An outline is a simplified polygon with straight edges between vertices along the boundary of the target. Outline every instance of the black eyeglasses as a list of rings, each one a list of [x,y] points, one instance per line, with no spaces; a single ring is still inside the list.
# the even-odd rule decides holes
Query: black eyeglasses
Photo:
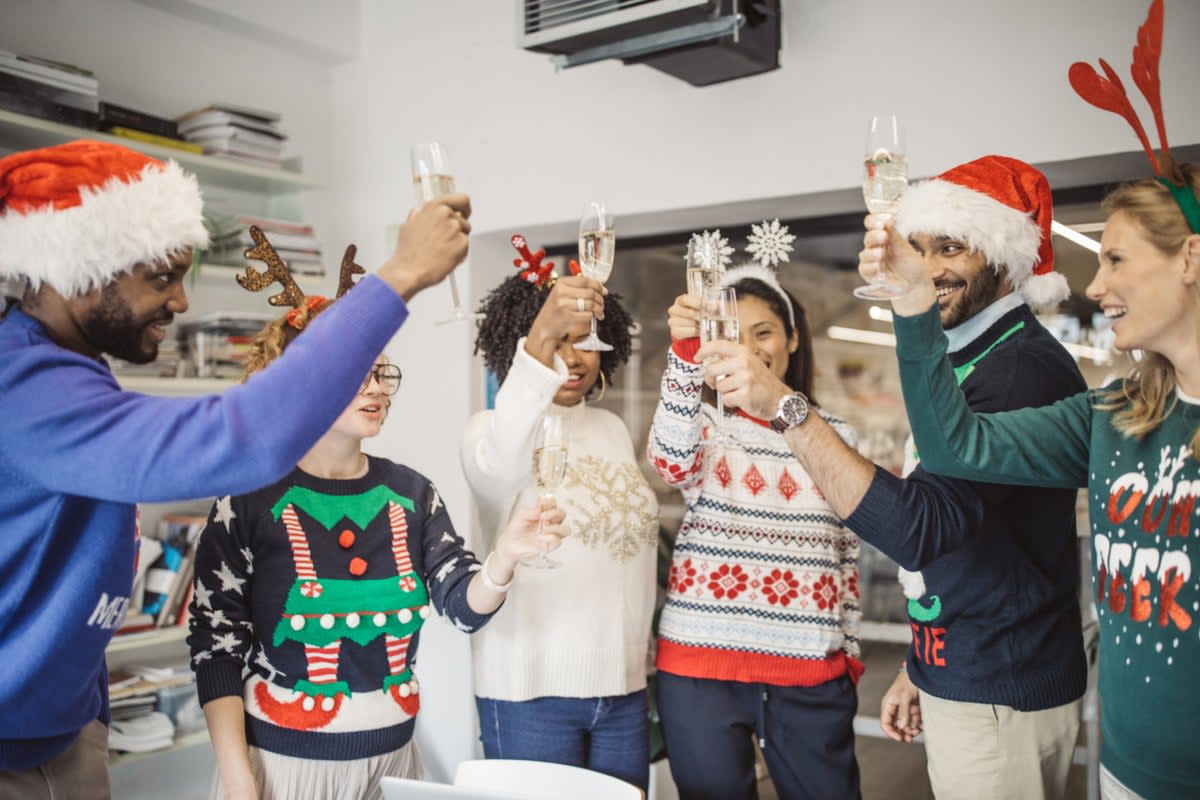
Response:
[[[377,381],[383,394],[389,396],[396,394],[400,386],[402,373],[398,366],[391,364],[385,364],[374,367],[365,377],[358,392],[366,392],[373,377]]]

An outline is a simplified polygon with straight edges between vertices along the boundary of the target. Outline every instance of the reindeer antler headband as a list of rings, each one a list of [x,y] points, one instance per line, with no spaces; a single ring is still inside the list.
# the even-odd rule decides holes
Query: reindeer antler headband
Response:
[[[544,248],[539,248],[536,252],[531,250],[525,237],[520,234],[514,234],[509,241],[521,257],[513,259],[513,264],[519,271],[519,277],[538,288],[547,289],[552,288],[556,279],[554,262],[545,260],[546,252]],[[568,265],[572,275],[580,274],[581,269],[575,261],[571,260]]]
[[[1161,56],[1164,13],[1163,0],[1153,0],[1143,23],[1137,31],[1137,40],[1132,51],[1131,75],[1134,82],[1149,105],[1153,114],[1161,147],[1160,154],[1156,157],[1146,132],[1133,108],[1125,88],[1115,70],[1103,59],[1098,59],[1106,78],[1100,76],[1089,63],[1073,62],[1067,74],[1072,87],[1087,103],[1122,116],[1132,127],[1149,159],[1157,179],[1174,197],[1193,233],[1200,233],[1200,199],[1184,179],[1169,150],[1160,95],[1159,62]]]
[[[249,291],[261,291],[277,281],[283,290],[267,299],[270,304],[276,306],[292,306],[286,317],[287,324],[300,331],[304,326],[299,313],[303,307],[312,312],[327,304],[330,300],[320,295],[306,296],[295,282],[290,271],[260,228],[253,225],[248,229],[255,246],[244,251],[245,258],[261,261],[268,266],[266,272],[259,272],[249,265],[245,269],[245,274],[236,276],[237,283]],[[355,285],[353,275],[365,273],[365,269],[355,262],[356,246],[352,244],[346,248],[341,264],[338,288],[335,298],[339,298]]]

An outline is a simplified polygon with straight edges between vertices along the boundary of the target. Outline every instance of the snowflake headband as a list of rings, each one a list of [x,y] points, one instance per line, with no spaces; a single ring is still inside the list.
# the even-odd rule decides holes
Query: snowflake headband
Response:
[[[726,288],[744,279],[753,279],[762,282],[778,295],[782,302],[792,328],[796,328],[795,313],[791,299],[779,282],[774,268],[785,261],[789,261],[795,238],[789,231],[788,227],[775,220],[752,225],[745,250],[752,258],[752,262],[732,269],[727,269],[734,250],[718,230],[693,234],[689,244],[692,249],[701,248],[707,253],[711,263],[717,265],[722,271],[721,285]]]
[[[1200,233],[1200,198],[1184,179],[1169,150],[1162,109],[1158,66],[1161,54],[1164,12],[1162,0],[1152,0],[1144,23],[1139,27],[1132,55],[1131,72],[1134,82],[1151,108],[1161,146],[1160,155],[1156,157],[1147,135],[1118,75],[1104,59],[1098,59],[1107,79],[1100,77],[1091,65],[1083,62],[1072,63],[1068,75],[1071,86],[1082,99],[1095,106],[1122,116],[1133,129],[1150,161],[1157,180],[1171,193],[1193,233]]]
[[[513,264],[519,271],[519,277],[538,288],[547,289],[552,288],[557,277],[554,271],[555,265],[553,261],[545,261],[546,251],[541,247],[535,252],[530,250],[528,243],[524,236],[519,234],[514,234],[509,241],[521,256],[512,260]],[[569,263],[569,269],[572,275],[578,275],[581,271],[579,265],[572,259]]]
[[[243,251],[246,258],[263,262],[267,267],[266,272],[258,272],[248,265],[244,274],[236,276],[237,283],[249,291],[261,291],[276,282],[283,288],[281,292],[268,298],[268,303],[274,306],[291,306],[291,310],[285,315],[286,323],[298,331],[303,329],[305,325],[300,310],[305,309],[311,313],[331,302],[321,295],[306,296],[294,280],[288,267],[279,255],[258,226],[250,225],[248,231],[256,246]],[[346,248],[341,264],[338,288],[335,298],[339,298],[355,284],[353,275],[366,273],[364,269],[354,261],[356,246],[352,244]]]

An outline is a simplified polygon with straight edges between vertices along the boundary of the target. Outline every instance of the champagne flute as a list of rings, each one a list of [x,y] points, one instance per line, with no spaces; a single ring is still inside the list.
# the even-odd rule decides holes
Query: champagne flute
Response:
[[[564,479],[567,465],[567,454],[564,418],[549,411],[542,421],[533,452],[532,462],[534,479],[540,497],[552,498]],[[547,569],[559,567],[560,562],[549,559],[543,549],[537,556],[521,563],[534,568]],[[540,518],[537,529],[537,534],[541,534],[544,529]]]
[[[581,214],[578,241],[579,262],[584,276],[603,283],[607,281],[612,269],[615,251],[615,232],[613,216],[608,213],[603,202],[593,201],[585,205]],[[588,337],[575,345],[575,350],[600,351],[611,351],[612,346],[598,338],[596,317],[592,315],[591,330]]]
[[[736,293],[733,288],[727,287],[708,291],[702,295],[701,305],[700,336],[702,345],[719,340],[737,342],[739,339],[739,322]],[[714,384],[716,392],[717,422],[717,438],[724,441],[728,438],[724,421],[725,412],[722,395]]]
[[[455,179],[451,173],[445,148],[439,143],[435,143],[413,145],[410,152],[415,199],[416,205],[421,206],[441,196],[455,192]],[[462,307],[454,271],[447,276],[452,296],[453,308],[451,317],[434,323],[440,325],[474,319],[477,315],[466,313]]]
[[[865,145],[863,196],[868,209],[872,214],[892,216],[898,207],[901,197],[907,186],[907,162],[905,142],[898,118],[894,115],[872,117],[868,128]],[[904,280],[889,272],[882,266],[870,283],[855,288],[852,293],[861,299],[886,300],[897,297],[908,291],[909,287]]]
[[[689,295],[699,300],[703,298],[706,292],[718,289],[724,272],[722,263],[717,259],[710,242],[694,237],[688,241],[686,258],[687,266],[687,283]]]

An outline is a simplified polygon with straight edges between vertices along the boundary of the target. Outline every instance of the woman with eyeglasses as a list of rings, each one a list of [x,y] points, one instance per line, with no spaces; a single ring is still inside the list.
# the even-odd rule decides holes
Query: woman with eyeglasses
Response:
[[[437,491],[428,479],[408,467],[363,453],[362,440],[379,434],[402,373],[381,354],[345,410],[285,479],[250,494],[218,499],[196,549],[189,643],[198,690],[218,762],[211,796],[230,798],[379,798],[381,776],[420,777],[422,767],[411,736],[421,696],[413,668],[421,624],[436,609],[462,630],[473,631],[485,624],[502,604],[517,561],[557,547],[564,533],[563,513],[549,500],[517,510],[482,566],[458,537]],[[312,298],[256,334],[246,365],[247,378],[279,355],[329,303]],[[279,419],[243,420],[240,424],[285,424],[288,403],[304,398],[280,398]]]

